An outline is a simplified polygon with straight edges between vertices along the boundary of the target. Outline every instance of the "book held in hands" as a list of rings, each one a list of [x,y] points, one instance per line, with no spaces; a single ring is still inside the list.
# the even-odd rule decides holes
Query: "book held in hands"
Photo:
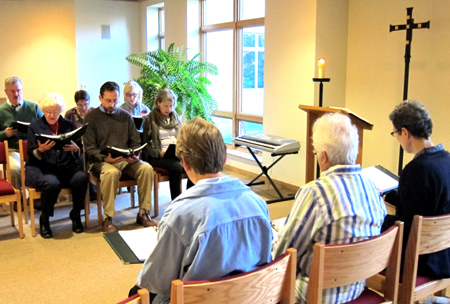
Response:
[[[137,156],[142,149],[148,144],[146,142],[145,144],[135,149],[130,149],[132,148],[125,149],[114,147],[108,146],[102,150],[101,151],[100,153],[106,156],[110,153],[112,158],[122,157],[126,158],[131,157],[136,155]]]
[[[88,124],[85,125],[73,131],[63,134],[56,135],[40,134],[35,134],[36,138],[36,141],[40,141],[41,145],[49,140],[55,142],[55,144],[52,148],[52,149],[57,150],[62,150],[64,146],[70,144],[72,140],[74,142],[75,142],[81,139],[81,138],[84,134],[88,125]]]
[[[368,178],[375,184],[379,191],[382,196],[398,188],[398,183],[399,177],[387,169],[380,165],[377,165],[362,169],[361,172],[364,176]]]
[[[25,133],[25,135],[28,131],[28,127],[30,124],[29,122],[15,121],[11,123],[10,126],[13,129],[15,129],[22,133]]]
[[[142,129],[145,117],[141,116],[133,116],[133,119],[137,130],[141,130]]]

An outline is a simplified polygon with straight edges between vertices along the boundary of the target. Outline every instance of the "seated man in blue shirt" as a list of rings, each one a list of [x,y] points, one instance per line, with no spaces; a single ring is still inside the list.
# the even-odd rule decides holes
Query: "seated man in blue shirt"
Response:
[[[355,165],[356,158],[358,153],[358,135],[357,130],[348,117],[341,114],[336,113],[323,115],[313,124],[313,145],[321,172],[321,177],[305,185],[298,191],[295,201],[287,218],[285,226],[280,230],[273,246],[273,254],[274,258],[285,252],[287,248],[296,248],[297,254],[296,303],[306,303],[308,285],[314,244],[318,242],[329,244],[339,244],[359,241],[379,234],[386,211],[385,205],[375,185],[361,174],[360,165]],[[324,290],[323,303],[345,303],[358,297],[364,289],[365,281],[345,286]]]
[[[239,180],[224,176],[221,172],[226,159],[226,147],[220,132],[214,125],[200,118],[196,118],[183,126],[177,139],[176,152],[189,178],[195,185],[176,198],[166,210],[158,226],[158,241],[154,250],[146,261],[138,276],[137,286],[148,289],[152,293],[157,294],[151,303],[169,303],[172,280],[179,279],[184,281],[216,279],[238,272],[247,272],[271,261],[271,250],[272,232],[266,203]]]

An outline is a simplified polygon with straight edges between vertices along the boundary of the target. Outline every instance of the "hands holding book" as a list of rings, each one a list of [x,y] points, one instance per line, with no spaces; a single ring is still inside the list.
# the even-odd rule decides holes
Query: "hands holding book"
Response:
[[[13,136],[16,135],[18,130],[16,129],[11,128],[13,127],[9,127],[5,129],[5,134],[8,138]]]
[[[55,145],[56,144],[55,141],[49,140],[45,141],[47,142],[42,143],[38,140],[37,139],[38,147],[38,151],[41,153],[43,153],[48,150],[52,149]],[[70,141],[70,143],[65,145],[63,148],[64,151],[70,151],[76,153],[78,152],[80,148],[72,141]]]
[[[115,158],[112,157],[110,152],[104,159],[104,161],[108,163],[113,164],[119,163],[123,161],[126,161],[130,164],[136,163],[139,160],[137,156],[135,155],[128,157],[119,156]]]

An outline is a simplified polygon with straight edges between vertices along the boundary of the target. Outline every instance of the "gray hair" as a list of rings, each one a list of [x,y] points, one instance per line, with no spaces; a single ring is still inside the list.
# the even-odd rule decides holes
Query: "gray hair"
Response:
[[[394,110],[390,113],[389,118],[397,131],[399,131],[403,128],[407,129],[411,134],[413,136],[416,138],[428,139],[432,133],[433,124],[428,112],[423,105],[419,101],[415,100],[406,100],[396,106]]]
[[[320,154],[325,150],[332,166],[337,165],[351,165],[355,164],[358,151],[359,138],[357,129],[351,122],[350,118],[340,113],[328,113],[317,119],[313,126],[313,137],[312,135],[314,149]]]
[[[60,107],[61,111],[60,110],[61,114],[64,111],[65,107],[65,101],[61,95],[55,92],[51,93],[48,93],[43,96],[39,101],[39,107],[42,112],[48,107],[52,106],[57,105]]]
[[[15,84],[19,83],[23,86],[22,82],[18,77],[12,76],[13,77],[9,77],[5,79],[5,90],[7,86],[7,84]]]

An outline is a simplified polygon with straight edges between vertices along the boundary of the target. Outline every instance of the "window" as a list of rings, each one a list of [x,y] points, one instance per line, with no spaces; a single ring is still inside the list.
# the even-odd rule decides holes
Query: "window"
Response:
[[[264,55],[265,29],[264,25],[265,7],[265,0],[201,0],[201,47],[207,61],[218,65],[219,75],[215,76],[208,76],[212,83],[207,88],[218,104],[218,109],[213,114],[213,120],[216,125],[220,129],[227,144],[231,144],[234,137],[244,134],[258,133],[263,131],[264,95]]]
[[[165,50],[165,13],[164,8],[159,8],[158,11],[158,36],[159,48],[163,50]]]

